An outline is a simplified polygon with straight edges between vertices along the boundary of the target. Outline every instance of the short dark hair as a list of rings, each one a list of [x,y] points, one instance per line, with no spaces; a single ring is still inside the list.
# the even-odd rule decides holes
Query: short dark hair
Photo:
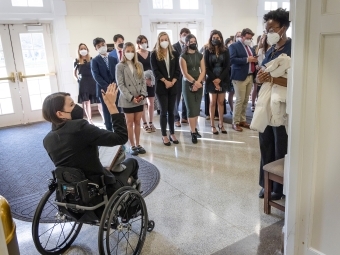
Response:
[[[103,42],[105,43],[105,40],[102,38],[98,37],[94,39],[93,42],[94,47],[97,47],[95,46]]]
[[[187,28],[182,28],[180,31],[180,35],[184,33],[189,34],[191,34],[191,31]]]
[[[114,35],[113,39],[114,43],[115,41],[116,43],[119,38],[123,39],[124,42],[124,38],[123,35],[119,34],[115,34],[117,35]]]
[[[62,111],[64,108],[65,101],[65,97],[71,95],[68,93],[62,92],[58,92],[50,95],[46,97],[43,103],[42,110],[42,114],[44,119],[54,124],[55,125],[57,125],[64,122],[65,121],[57,117],[56,112],[58,111]]]
[[[242,30],[241,35],[242,36],[247,36],[245,35],[249,34],[253,36],[254,36],[254,34],[251,29],[247,28],[246,28]]]
[[[282,8],[279,8],[276,10],[271,11],[266,14],[265,14],[263,18],[265,22],[266,22],[271,19],[279,23],[282,28],[284,26],[288,29],[290,25],[289,16],[289,12]]]
[[[225,45],[227,48],[227,46],[230,42],[231,41],[233,40],[231,38],[227,38],[225,41]]]

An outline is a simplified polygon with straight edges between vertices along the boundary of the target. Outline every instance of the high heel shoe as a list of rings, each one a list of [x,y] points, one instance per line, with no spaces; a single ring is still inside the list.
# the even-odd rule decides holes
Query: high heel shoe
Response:
[[[218,135],[220,133],[216,130],[216,132],[212,131],[212,132],[214,135]],[[215,129],[217,128],[214,126],[210,126],[214,129]]]
[[[171,146],[171,142],[170,141],[168,142],[164,142],[164,138],[162,137],[163,144],[166,146]]]
[[[218,127],[220,131],[224,134],[227,134],[227,131],[225,130],[223,125],[219,126],[219,125],[218,123]]]
[[[170,134],[169,136],[169,140],[175,144],[179,144],[179,141],[177,140],[173,140]]]

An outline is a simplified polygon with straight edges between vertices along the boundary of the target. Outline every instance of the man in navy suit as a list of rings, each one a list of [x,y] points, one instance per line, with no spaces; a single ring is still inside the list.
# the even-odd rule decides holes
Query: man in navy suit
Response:
[[[97,90],[97,96],[102,104],[104,118],[105,124],[107,130],[113,131],[112,125],[111,116],[105,103],[104,102],[101,91],[102,90],[106,91],[108,86],[112,83],[116,83],[115,72],[117,63],[117,59],[108,55],[107,51],[107,47],[104,38],[96,38],[93,40],[93,44],[96,50],[99,54],[94,58],[92,59],[91,64],[91,70],[93,78],[96,82]],[[119,111],[121,110],[117,107]]]
[[[115,47],[109,54],[109,56],[111,56],[117,59],[118,63],[122,60],[124,53],[123,55],[124,38],[121,34],[118,34],[114,35],[113,39]]]
[[[231,79],[233,83],[234,88],[236,97],[236,102],[234,106],[233,121],[232,128],[239,132],[244,130],[240,127],[249,128],[250,125],[246,122],[246,111],[248,103],[249,96],[252,88],[253,80],[253,76],[255,72],[256,68],[257,57],[252,47],[250,47],[254,34],[248,27],[241,32],[241,39],[235,43],[230,45],[229,50],[230,54],[231,68]]]

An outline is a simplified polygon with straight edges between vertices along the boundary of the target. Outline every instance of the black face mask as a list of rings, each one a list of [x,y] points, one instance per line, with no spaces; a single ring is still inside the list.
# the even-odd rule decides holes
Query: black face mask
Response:
[[[84,112],[82,107],[80,107],[77,103],[71,112],[64,112],[66,113],[70,113],[71,115],[72,120],[81,119],[83,119],[83,112]]]
[[[213,39],[212,41],[212,45],[215,46],[219,46],[221,43],[222,42],[218,39]]]
[[[191,44],[190,43],[188,47],[192,50],[196,50],[197,49],[197,45],[194,43]]]
[[[118,43],[118,46],[121,50],[124,46],[124,43],[120,43],[119,45]]]

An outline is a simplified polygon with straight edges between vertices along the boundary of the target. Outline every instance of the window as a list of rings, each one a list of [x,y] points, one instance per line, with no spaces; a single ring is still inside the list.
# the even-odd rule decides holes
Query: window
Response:
[[[290,2],[283,2],[282,4],[282,8],[287,10],[288,12],[290,9]]]
[[[183,9],[199,9],[199,1],[197,0],[180,0],[180,8]]]
[[[153,0],[153,9],[173,9],[173,4],[172,0]]]
[[[43,0],[11,0],[12,2],[12,6],[23,7],[43,7]]]
[[[278,3],[276,2],[265,2],[265,10],[267,11],[274,10],[278,9]]]

